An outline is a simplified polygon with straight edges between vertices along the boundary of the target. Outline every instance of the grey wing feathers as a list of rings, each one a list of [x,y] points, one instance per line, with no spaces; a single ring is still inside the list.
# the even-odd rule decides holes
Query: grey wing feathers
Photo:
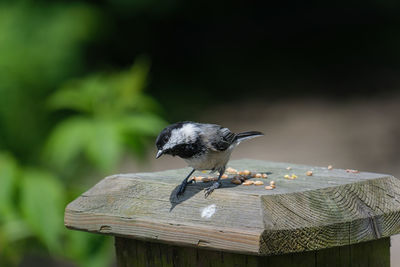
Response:
[[[217,137],[211,142],[211,148],[216,151],[223,151],[229,148],[236,140],[236,134],[231,132],[228,128],[220,128],[215,136]]]

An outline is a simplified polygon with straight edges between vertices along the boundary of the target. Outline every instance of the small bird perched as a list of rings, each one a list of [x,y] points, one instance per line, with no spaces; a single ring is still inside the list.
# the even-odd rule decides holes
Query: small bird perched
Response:
[[[263,133],[256,131],[249,131],[236,134],[231,132],[229,129],[215,124],[206,124],[187,121],[172,124],[163,129],[156,140],[156,145],[158,150],[156,158],[158,158],[164,154],[169,154],[173,156],[178,156],[184,159],[187,163],[193,169],[181,184],[177,192],[177,197],[184,192],[190,176],[197,170],[211,170],[211,172],[219,171],[219,175],[218,180],[211,186],[205,189],[205,198],[213,192],[213,191],[221,186],[220,180],[225,171],[226,166],[229,160],[232,150],[242,141],[263,135]]]

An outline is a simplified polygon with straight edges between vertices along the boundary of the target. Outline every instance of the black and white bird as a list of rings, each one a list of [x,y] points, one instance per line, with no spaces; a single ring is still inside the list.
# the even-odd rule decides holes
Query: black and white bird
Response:
[[[156,140],[156,145],[158,150],[156,158],[158,158],[164,154],[168,154],[174,156],[178,156],[184,159],[187,163],[193,169],[181,184],[177,192],[177,197],[183,193],[188,183],[189,177],[197,170],[209,170],[212,172],[218,171],[219,175],[218,180],[211,186],[205,189],[205,198],[221,185],[220,180],[225,171],[226,166],[228,162],[233,149],[242,141],[263,135],[263,133],[256,131],[249,131],[236,134],[231,132],[229,129],[215,124],[206,124],[186,121],[172,124],[163,129]]]

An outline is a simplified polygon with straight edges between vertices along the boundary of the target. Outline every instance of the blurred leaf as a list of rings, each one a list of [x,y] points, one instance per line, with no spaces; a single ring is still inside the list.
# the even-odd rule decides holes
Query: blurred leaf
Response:
[[[82,90],[78,90],[75,88],[81,84],[77,81],[73,81],[54,93],[48,100],[49,106],[53,109],[69,109],[84,112],[90,112],[92,107],[90,91],[86,90],[86,91]]]
[[[3,224],[1,226],[1,230],[0,232],[3,234],[2,239],[6,240],[8,244],[22,239],[27,238],[32,236],[32,232],[31,232],[29,227],[26,223],[25,221],[20,218],[9,218],[14,216],[10,216],[7,221]]]
[[[122,113],[136,109],[140,110],[157,109],[157,104],[153,99],[145,96],[142,92],[145,87],[149,68],[149,63],[147,59],[141,58],[135,62],[131,69],[117,73],[107,74],[97,74],[81,79],[72,81],[67,83],[59,90],[50,97],[48,102],[51,108],[56,109],[68,109],[80,112],[86,112],[95,115],[109,116]]]
[[[103,267],[110,266],[110,260],[113,252],[112,243],[111,237],[90,234],[90,233],[75,231],[69,231],[67,235],[65,248],[66,254],[70,258],[74,259],[79,262],[81,266],[90,267]]]
[[[113,259],[114,253],[114,248],[112,240],[108,237],[103,237],[103,239],[101,240],[97,240],[97,244],[101,245],[96,249],[98,250],[95,251],[87,254],[83,262],[82,266],[89,267],[105,267],[110,266],[111,262],[112,257]]]
[[[17,164],[15,160],[9,155],[1,152],[0,157],[0,216],[0,223],[4,217],[8,213],[15,208],[12,201],[12,197],[16,183],[17,169]]]
[[[120,136],[118,129],[113,121],[109,120],[96,120],[94,122],[90,137],[87,144],[86,151],[89,158],[97,167],[103,171],[108,172],[112,170],[116,165],[120,158],[122,151]]]
[[[119,120],[119,124],[121,128],[125,131],[129,133],[133,133],[146,136],[157,136],[160,131],[168,124],[163,120],[159,117],[155,115],[151,114],[134,114],[123,117]]]
[[[50,252],[54,252],[61,253],[61,248],[60,238],[64,228],[63,219],[63,215],[65,199],[65,192],[62,185],[54,176],[47,172],[33,169],[24,170],[21,188],[21,209],[26,220],[32,230],[47,247]]]
[[[57,126],[52,132],[50,136],[44,152],[47,160],[53,163],[58,167],[66,167],[70,162],[73,159],[82,151],[87,144],[93,132],[93,123],[89,119],[82,117],[77,116],[70,119],[64,121]]]
[[[112,76],[110,80],[111,83],[115,88],[119,94],[117,99],[120,101],[119,106],[124,109],[129,108],[135,108],[138,103],[138,99],[143,95],[141,93],[146,86],[148,74],[150,66],[149,60],[145,57],[138,58],[130,69],[119,74]]]
[[[85,62],[83,55],[84,48],[88,41],[93,39],[100,24],[100,14],[94,6],[73,1],[0,1],[0,125],[0,144],[2,148],[10,150],[22,163],[38,159],[37,155],[46,137],[52,122],[43,106],[43,100],[53,90],[69,79],[86,73]]]

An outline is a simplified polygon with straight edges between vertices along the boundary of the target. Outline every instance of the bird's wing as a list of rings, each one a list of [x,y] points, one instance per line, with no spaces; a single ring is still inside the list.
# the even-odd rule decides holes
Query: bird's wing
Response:
[[[210,143],[210,148],[215,151],[223,151],[227,149],[235,142],[236,138],[236,134],[231,132],[228,128],[224,128],[220,127],[216,132],[216,133]]]

